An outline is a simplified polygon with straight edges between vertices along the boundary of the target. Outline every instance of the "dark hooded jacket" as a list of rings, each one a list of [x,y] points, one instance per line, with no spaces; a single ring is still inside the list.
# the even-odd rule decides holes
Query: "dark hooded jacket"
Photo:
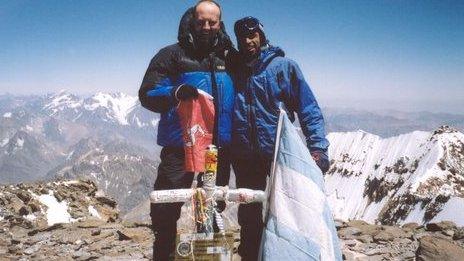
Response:
[[[232,45],[221,21],[221,29],[213,43],[210,53],[205,53],[196,48],[193,30],[194,9],[190,8],[183,16],[179,25],[178,38],[178,43],[166,47],[160,50],[151,61],[145,75],[139,91],[139,98],[142,106],[150,110],[161,114],[158,130],[157,142],[160,146],[183,147],[182,133],[179,118],[176,112],[176,100],[171,94],[173,89],[182,84],[188,84],[207,92],[213,96],[216,110],[216,115],[214,139],[217,146],[226,146],[230,144],[231,138],[231,117],[233,108],[234,92],[232,81],[225,69],[225,58],[227,51]]]
[[[250,158],[257,153],[269,159],[273,154],[280,109],[286,110],[290,119],[294,119],[294,113],[298,115],[299,121],[310,151],[321,151],[326,152],[329,144],[325,136],[324,120],[321,111],[311,90],[297,64],[284,56],[284,52],[279,47],[270,47],[261,51],[260,56],[253,62],[249,64],[237,64],[234,73],[234,83],[237,89],[236,93],[233,123],[232,152],[234,157]]]

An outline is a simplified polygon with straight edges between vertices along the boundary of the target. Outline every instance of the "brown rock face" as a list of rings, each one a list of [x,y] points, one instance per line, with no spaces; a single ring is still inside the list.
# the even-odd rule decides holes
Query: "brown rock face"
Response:
[[[423,226],[413,223],[403,225],[402,227],[370,224],[363,221],[351,221],[347,222],[337,221],[336,224],[343,254],[345,260],[355,261],[366,260],[464,260],[464,239],[461,235],[464,228],[457,228],[455,224],[451,222],[442,222],[432,225],[426,230]]]
[[[11,228],[15,226],[42,230],[51,224],[48,219],[48,211],[54,212],[49,207],[46,202],[41,199],[41,196],[46,195],[50,199],[62,203],[61,208],[66,208],[65,212],[67,212],[71,218],[67,222],[83,221],[89,219],[98,219],[104,222],[115,222],[118,218],[119,212],[114,200],[101,196],[97,198],[94,196],[97,189],[96,184],[91,181],[86,180],[82,181],[63,181],[44,183],[18,184],[19,185],[0,186],[0,193],[1,197],[0,204],[0,218],[7,222],[4,226]],[[49,213],[53,216],[56,213]]]
[[[426,226],[426,230],[431,231],[443,231],[452,230],[456,229],[456,225],[454,222],[448,221],[440,221],[442,222],[434,223],[428,223]]]
[[[432,236],[424,236],[419,240],[420,244],[417,253],[417,260],[429,261],[430,260],[439,260],[458,261],[462,261],[464,258],[464,249],[456,244],[449,240]]]

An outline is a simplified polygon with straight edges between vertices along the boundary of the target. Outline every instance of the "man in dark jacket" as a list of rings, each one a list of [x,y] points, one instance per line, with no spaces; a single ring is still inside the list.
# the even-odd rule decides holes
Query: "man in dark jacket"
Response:
[[[290,119],[294,119],[294,114],[297,114],[309,151],[322,172],[326,172],[329,166],[327,151],[329,144],[325,136],[324,121],[321,111],[309,86],[306,82],[297,64],[284,56],[284,52],[280,48],[269,45],[260,22],[256,18],[246,17],[236,22],[234,28],[238,43],[239,51],[237,60],[234,64],[233,80],[237,90],[234,107],[232,145],[232,162],[236,176],[237,187],[265,190],[266,178],[270,171],[273,155],[280,109],[286,110]],[[238,220],[241,227],[241,241],[239,252],[243,260],[257,260],[259,245],[263,228],[262,211],[262,204],[256,203],[245,205],[239,205]]]
[[[175,108],[179,100],[195,99],[198,95],[198,89],[205,91],[213,96],[216,114],[213,137],[213,143],[219,148],[218,179],[219,185],[226,185],[230,169],[230,163],[228,155],[231,138],[231,118],[233,107],[234,91],[231,78],[225,71],[225,56],[231,44],[222,24],[220,7],[215,1],[200,1],[196,6],[189,9],[183,16],[179,26],[178,43],[166,47],[160,50],[151,61],[145,75],[139,91],[139,96],[142,106],[154,112],[161,114],[158,130],[157,143],[163,147],[160,157],[161,161],[158,170],[158,175],[154,186],[155,190],[187,188],[191,186],[194,175],[184,171],[184,145],[179,118]],[[152,204],[150,213],[155,234],[154,251],[154,260],[167,260],[174,249],[177,228],[176,223],[180,215],[181,204]]]

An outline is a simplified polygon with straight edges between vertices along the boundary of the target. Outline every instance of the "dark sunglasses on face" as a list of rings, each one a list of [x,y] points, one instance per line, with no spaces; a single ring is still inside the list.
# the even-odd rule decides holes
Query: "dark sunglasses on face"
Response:
[[[236,35],[240,37],[248,36],[253,33],[257,31],[259,28],[259,21],[257,18],[251,17],[246,17],[237,21],[234,26],[234,30]]]

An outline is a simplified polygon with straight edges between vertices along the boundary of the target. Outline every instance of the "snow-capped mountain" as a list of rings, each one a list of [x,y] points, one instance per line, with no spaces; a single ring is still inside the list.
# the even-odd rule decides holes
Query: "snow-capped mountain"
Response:
[[[145,123],[143,116],[142,119],[135,117],[130,117],[140,106],[138,101],[138,97],[125,94],[120,92],[116,93],[104,93],[100,92],[88,98],[82,98],[65,91],[61,91],[58,93],[47,96],[43,109],[49,116],[55,116],[61,118],[66,117],[73,122],[80,121],[89,121],[89,119],[94,119],[100,122],[111,123],[122,125],[130,125],[132,121],[139,121],[138,127],[149,126],[150,121]]]
[[[464,134],[447,126],[443,126],[433,132],[418,131],[386,139],[362,131],[342,133],[332,133],[327,136],[331,144],[329,151],[329,155],[332,160],[332,165],[325,177],[326,181],[326,188],[335,217],[341,219],[358,219],[385,224],[416,222],[425,223],[432,221],[450,220],[464,226]]]
[[[13,183],[38,180],[43,179],[48,172],[65,164],[69,165],[70,151],[77,150],[73,155],[78,155],[79,144],[83,144],[90,138],[99,143],[99,147],[110,146],[117,147],[125,151],[132,147],[133,156],[139,156],[153,161],[152,165],[156,162],[159,156],[160,147],[156,145],[156,135],[159,116],[141,107],[137,97],[121,93],[98,93],[89,97],[83,97],[72,94],[66,91],[61,91],[54,94],[39,96],[22,96],[0,95],[0,183]],[[122,170],[132,164],[128,157],[127,162],[119,162]],[[152,170],[136,175],[149,175],[151,179],[154,174]],[[127,144],[126,148],[114,145],[122,141]],[[109,154],[109,159],[113,158]],[[127,175],[131,175],[128,171]]]
[[[13,183],[19,181],[34,181],[43,178],[49,169],[51,165],[57,164],[60,161],[61,155],[55,150],[25,131],[19,130],[10,138],[2,140],[0,148],[0,182]],[[7,175],[8,172],[11,175]]]
[[[159,115],[142,108],[136,97],[121,93],[98,93],[88,97],[78,96],[66,91],[40,96],[36,95],[26,96],[0,95],[0,183],[14,183],[44,179],[46,174],[65,177],[93,177],[102,186],[115,195],[128,191],[143,191],[151,189],[160,150],[156,143]],[[402,223],[414,220],[425,222],[432,220],[450,218],[453,213],[464,216],[462,212],[463,159],[455,155],[462,155],[462,133],[448,129],[442,129],[434,133],[418,131],[386,139],[363,132],[334,132],[328,136],[331,142],[330,155],[334,160],[330,172],[326,175],[328,192],[338,218],[362,218],[371,222]],[[355,111],[324,110],[329,131],[349,131],[361,128],[379,133],[383,137],[403,133],[407,130],[430,130],[439,124],[451,124],[463,130],[464,116],[460,115],[430,113],[380,115]],[[140,198],[132,195],[129,200],[120,206],[135,205]],[[459,212],[445,211],[455,206]],[[117,145],[122,141],[125,145]]]

